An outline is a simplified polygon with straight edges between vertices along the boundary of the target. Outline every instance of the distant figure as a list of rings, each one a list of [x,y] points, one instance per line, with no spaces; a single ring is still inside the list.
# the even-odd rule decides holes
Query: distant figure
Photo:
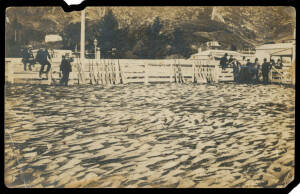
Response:
[[[278,59],[276,64],[275,67],[277,69],[282,69],[283,65],[280,59]]]
[[[228,61],[228,66],[232,66],[235,59],[234,60],[233,55],[230,55],[230,57]]]
[[[274,66],[275,68],[275,61],[272,59],[270,59],[270,64],[272,68]]]
[[[242,60],[240,64],[242,65],[240,66],[246,66],[247,60],[246,62],[246,58],[247,57],[243,56]]]
[[[259,79],[260,65],[258,61],[258,58],[256,58],[254,64],[253,63],[253,68],[252,68],[255,79],[254,77],[254,80],[257,84],[259,81]]]
[[[68,53],[64,55],[66,56],[62,56],[62,62],[61,60],[60,70],[62,74],[62,77],[60,81],[60,84],[63,85],[67,86],[68,85],[69,77],[70,72],[72,72],[72,67],[71,65],[72,59],[69,58],[69,54]]]
[[[240,80],[240,76],[239,76],[241,69],[241,65],[239,61],[235,60],[233,62],[233,68],[234,80],[235,82],[239,82]]]
[[[264,62],[262,65],[262,69],[263,83],[266,84],[269,82],[269,73],[271,69],[272,66],[271,65],[268,61],[267,63],[267,59],[265,57]]]
[[[251,64],[250,59],[247,59],[246,66],[249,67],[253,64],[252,63]]]
[[[51,66],[50,61],[49,63],[48,58],[51,59],[51,57],[47,49],[45,47],[40,49],[39,49],[37,53],[36,60],[41,64],[41,68],[39,74],[40,78],[42,75],[42,73],[45,73],[48,80],[48,74],[50,70]],[[45,72],[44,70],[44,66],[47,65],[47,68]]]
[[[250,62],[250,58],[249,60],[248,58],[245,64],[245,66],[242,66],[240,71],[239,76],[240,82],[244,82],[247,83],[252,81],[253,79],[253,63]]]
[[[34,59],[32,50],[32,46],[30,45],[29,45],[23,49],[22,54],[22,61],[24,65],[24,71],[28,70],[27,69],[27,64],[29,64],[28,67],[30,71],[32,71],[32,67],[34,64]]]
[[[178,83],[184,83],[183,77],[182,74],[181,66],[178,64],[177,63],[178,75]]]
[[[222,58],[221,57],[220,64],[222,68],[222,70],[225,70],[226,66],[227,68],[228,59],[227,58],[228,54],[226,52]]]

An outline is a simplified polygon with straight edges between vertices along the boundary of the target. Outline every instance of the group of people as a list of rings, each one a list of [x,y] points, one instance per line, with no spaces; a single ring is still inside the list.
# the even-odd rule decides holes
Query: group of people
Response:
[[[47,48],[45,47],[41,48],[38,50],[35,59],[34,57],[31,45],[26,46],[22,51],[22,61],[24,65],[24,71],[27,71],[27,64],[30,71],[32,71],[32,67],[38,62],[41,65],[39,73],[39,77],[42,78],[42,73],[46,74],[46,79],[48,79],[48,75],[51,68],[51,63],[48,61],[52,59],[52,58]],[[72,57],[71,59],[68,53],[66,53],[63,57],[62,55],[62,60],[60,66],[60,71],[62,75],[61,77],[60,84],[63,85],[68,86],[69,74],[72,70],[71,62],[73,61]],[[46,65],[47,66],[46,70],[44,70]]]
[[[262,64],[260,64],[258,58],[255,59],[254,63],[250,62],[250,59],[246,59],[245,55],[242,60],[243,61],[239,61],[231,55],[228,59],[228,55],[226,52],[222,58],[221,57],[220,64],[222,71],[229,67],[233,68],[234,80],[236,82],[253,82],[257,83],[260,82],[260,75],[262,75],[262,79],[263,83],[269,83],[269,73],[273,66],[277,69],[282,69],[283,65],[280,59],[277,60],[277,64],[272,58],[269,63],[266,58],[264,60]],[[39,73],[41,79],[43,73],[47,74],[46,75],[46,79],[48,79],[48,74],[51,68],[51,63],[48,61],[52,58],[48,51],[46,47],[39,49],[35,59],[32,50],[32,45],[28,45],[22,52],[22,61],[24,65],[24,71],[28,70],[27,69],[27,64],[30,71],[32,71],[32,65],[33,67],[37,61],[41,66]],[[68,53],[62,56],[62,60],[60,66],[60,71],[62,75],[60,82],[61,85],[68,85],[69,75],[72,70],[71,61],[72,63],[72,57],[71,59]],[[46,72],[43,70],[47,64]]]
[[[229,59],[228,60],[228,55],[226,52],[222,58],[221,57],[220,64],[222,69],[224,70],[229,67],[233,67],[233,66],[236,62],[237,61],[234,57],[233,59],[233,55],[230,55]]]
[[[51,66],[51,64],[48,60],[48,59],[51,60],[51,57],[46,47],[44,47],[38,50],[38,51],[35,58],[34,57],[31,44],[29,45],[23,49],[22,52],[22,61],[24,65],[24,71],[27,71],[27,64],[30,71],[32,71],[32,67],[34,67],[37,61],[41,66],[39,73],[39,76],[42,77],[42,74],[45,73],[47,78],[48,78],[48,74],[50,70]],[[45,72],[44,69],[47,64],[47,68]]]
[[[258,58],[255,59],[254,63],[250,62],[250,59],[246,59],[245,55],[242,60],[243,61],[239,61],[231,55],[228,60],[228,55],[226,52],[223,57],[222,57],[220,61],[220,65],[223,70],[227,68],[227,67],[231,67],[233,68],[234,80],[236,82],[246,82],[259,83],[260,81],[260,75],[262,75],[262,82],[265,84],[269,83],[269,73],[272,68],[273,67],[277,69],[282,69],[283,65],[280,59],[278,59],[276,63],[272,58],[269,63],[265,57],[264,60],[262,64],[260,64]]]

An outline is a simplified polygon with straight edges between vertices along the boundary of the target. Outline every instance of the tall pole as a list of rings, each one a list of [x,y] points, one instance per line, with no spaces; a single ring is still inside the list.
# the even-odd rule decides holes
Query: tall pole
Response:
[[[85,10],[84,8],[81,12],[81,38],[80,53],[80,58],[83,59],[85,58]]]
[[[94,42],[94,50],[95,60],[97,57],[96,58],[97,51],[97,39],[95,39]]]

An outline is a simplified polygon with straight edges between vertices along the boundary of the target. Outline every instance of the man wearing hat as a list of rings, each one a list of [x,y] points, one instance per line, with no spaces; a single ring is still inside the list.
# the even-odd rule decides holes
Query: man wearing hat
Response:
[[[63,57],[62,55],[62,62],[61,60],[60,70],[62,74],[62,77],[60,81],[60,84],[63,85],[67,86],[68,85],[69,75],[71,71],[72,73],[72,68],[71,63],[72,59],[70,59],[69,54],[70,53],[66,53]]]
[[[256,58],[254,63],[253,66],[253,72],[255,79],[254,80],[257,84],[259,81],[259,75],[260,69],[260,65],[258,61],[259,61],[258,58]]]
[[[27,69],[27,64],[29,64],[28,67],[31,72],[32,70],[32,65],[34,65],[34,59],[32,51],[32,47],[33,46],[29,45],[25,47],[22,52],[22,61],[24,65],[24,71],[28,70]]]
[[[220,64],[222,68],[222,70],[226,70],[225,69],[227,65],[228,61],[227,57],[228,55],[226,52],[222,58],[221,57]]]
[[[48,58],[51,59],[51,57],[45,45],[43,45],[43,46],[37,53],[36,60],[41,64],[41,68],[39,74],[40,78],[43,72],[44,73],[45,73],[47,77],[48,80],[48,74],[50,70],[51,66],[50,61],[49,63]],[[45,72],[44,70],[45,64],[46,66],[47,64],[47,68]]]
[[[278,59],[276,64],[275,67],[277,69],[282,69],[283,65],[283,64],[280,59]]]
[[[264,57],[264,61],[262,65],[262,69],[263,83],[266,84],[269,82],[269,73],[272,67],[270,63],[266,61],[268,60],[265,58]]]

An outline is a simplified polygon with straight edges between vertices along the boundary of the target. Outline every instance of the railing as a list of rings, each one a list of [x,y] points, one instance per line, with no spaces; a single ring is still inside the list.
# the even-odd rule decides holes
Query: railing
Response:
[[[219,62],[212,60],[196,60],[176,59],[160,60],[118,59],[85,59],[75,58],[72,64],[73,70],[70,74],[69,79],[69,85],[78,84],[109,85],[116,84],[139,83],[146,83],[144,84],[163,82],[186,83],[201,83],[225,81],[233,81],[232,67],[222,71],[219,67]],[[60,60],[54,60],[51,62],[52,66],[48,80],[41,81],[38,75],[38,65],[33,72],[24,72],[21,60],[17,62],[7,60],[6,65],[10,71],[9,72],[6,77],[8,82],[29,83],[55,84],[59,83],[60,75]]]
[[[292,84],[292,76],[291,72],[289,68],[277,69],[274,67],[272,67],[271,72],[270,70],[269,75],[271,83],[288,84]]]
[[[73,71],[70,77],[71,80],[77,77],[77,83],[80,84],[107,85],[133,83],[143,83],[147,84],[149,83],[168,82],[183,83],[192,82],[197,83],[218,82],[219,80],[218,64],[213,64],[209,61],[191,60],[180,59],[172,60],[131,60],[121,59],[123,60],[115,59],[87,59],[81,60],[80,58],[76,58],[73,63],[77,76]],[[52,76],[54,77],[58,80],[58,76]]]

